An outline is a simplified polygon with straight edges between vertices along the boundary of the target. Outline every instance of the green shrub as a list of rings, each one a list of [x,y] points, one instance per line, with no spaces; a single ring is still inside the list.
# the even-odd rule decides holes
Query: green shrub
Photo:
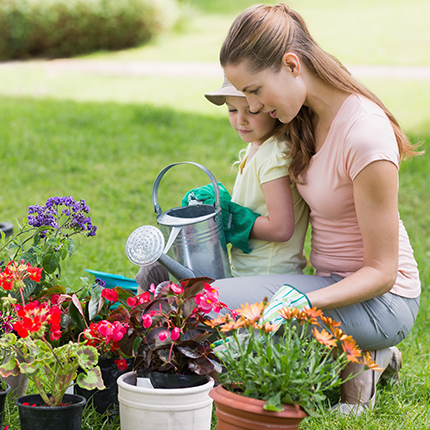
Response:
[[[136,46],[145,42],[173,26],[178,8],[176,0],[0,0],[0,60],[34,57],[67,57],[102,50],[116,50]]]

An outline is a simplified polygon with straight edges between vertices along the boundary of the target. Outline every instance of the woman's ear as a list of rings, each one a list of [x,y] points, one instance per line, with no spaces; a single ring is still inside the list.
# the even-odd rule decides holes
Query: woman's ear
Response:
[[[287,67],[288,71],[292,73],[294,77],[297,77],[300,73],[300,67],[301,69],[300,61],[298,57],[295,53],[289,52],[288,52],[283,56],[282,61],[282,66]]]

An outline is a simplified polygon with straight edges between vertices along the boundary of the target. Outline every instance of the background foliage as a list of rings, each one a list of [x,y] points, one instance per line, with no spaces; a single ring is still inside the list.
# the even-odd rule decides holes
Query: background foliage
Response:
[[[35,56],[52,58],[65,57],[101,50],[116,50],[136,46],[149,40],[172,26],[177,18],[178,8],[175,0],[0,0],[0,59],[26,58]]]

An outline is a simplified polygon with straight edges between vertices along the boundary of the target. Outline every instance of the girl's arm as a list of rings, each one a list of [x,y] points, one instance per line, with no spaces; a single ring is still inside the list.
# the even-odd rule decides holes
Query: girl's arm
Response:
[[[268,241],[281,242],[289,240],[293,234],[295,225],[293,203],[291,190],[289,176],[285,176],[262,184],[262,189],[267,207],[268,211],[268,216],[261,216],[257,218],[251,231],[250,238]]]
[[[397,195],[398,187],[398,171],[396,166],[388,161],[382,160],[374,162],[367,166],[358,174],[353,183],[354,193],[354,199],[359,226],[363,238],[364,250],[363,267],[356,272],[341,281],[323,289],[307,294],[312,305],[324,310],[353,304],[387,293],[393,286],[397,277],[399,253],[399,221]]]

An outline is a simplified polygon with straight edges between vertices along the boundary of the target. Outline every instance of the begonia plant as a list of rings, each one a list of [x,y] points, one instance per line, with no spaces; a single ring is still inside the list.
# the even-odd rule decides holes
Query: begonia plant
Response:
[[[204,376],[221,371],[219,359],[214,355],[209,339],[210,334],[203,324],[208,318],[207,314],[212,311],[219,312],[224,305],[218,301],[218,290],[209,284],[214,280],[210,278],[193,278],[181,280],[178,284],[168,281],[162,283],[156,287],[152,285],[150,290],[136,297],[130,297],[127,301],[128,306],[120,306],[111,313],[110,320],[127,323],[128,327],[124,336],[119,345],[125,355],[134,357],[133,369],[140,375],[151,377],[155,372],[167,375],[197,375]]]

